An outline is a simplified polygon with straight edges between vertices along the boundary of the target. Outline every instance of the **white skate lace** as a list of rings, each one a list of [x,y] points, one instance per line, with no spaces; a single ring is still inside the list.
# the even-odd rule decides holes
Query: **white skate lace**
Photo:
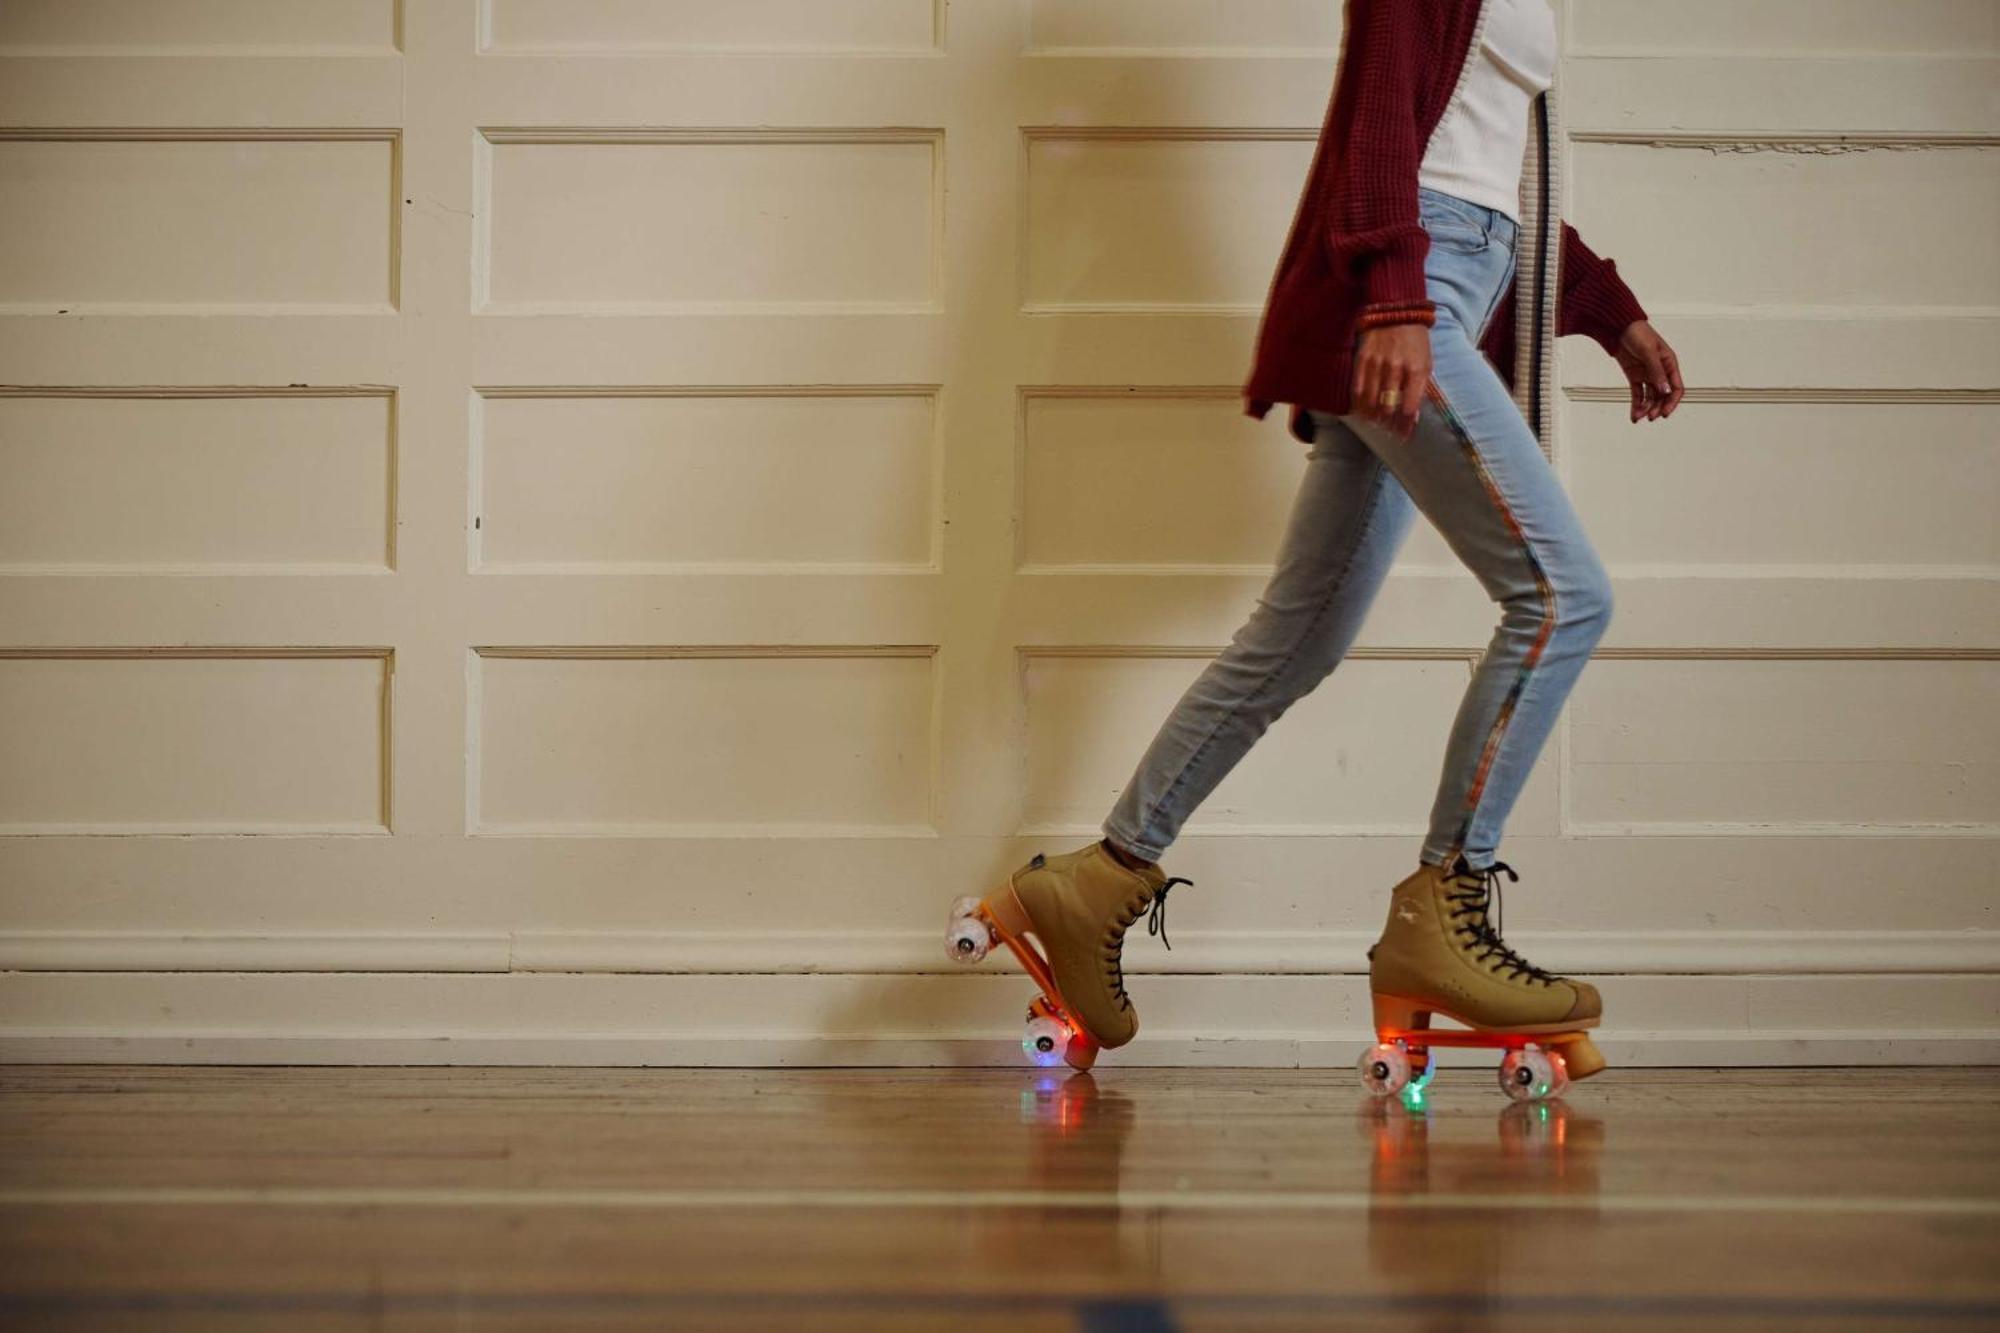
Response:
[[[1104,945],[1105,974],[1114,998],[1122,1009],[1131,1007],[1122,982],[1122,937],[1148,899],[1142,894],[1130,902],[1106,930]],[[1158,934],[1170,951],[1171,945],[1165,930],[1165,905],[1168,892],[1174,884],[1191,884],[1192,880],[1182,877],[1169,877],[1151,899],[1151,907],[1148,913],[1148,934]]]
[[[1525,976],[1531,982],[1547,986],[1562,978],[1528,962],[1501,939],[1500,877],[1503,872],[1508,880],[1518,882],[1518,875],[1507,863],[1496,861],[1483,870],[1472,870],[1461,860],[1454,871],[1455,890],[1447,896],[1456,905],[1450,914],[1453,920],[1468,919],[1457,929],[1471,940],[1477,961],[1495,958],[1497,967],[1504,968],[1510,976]]]

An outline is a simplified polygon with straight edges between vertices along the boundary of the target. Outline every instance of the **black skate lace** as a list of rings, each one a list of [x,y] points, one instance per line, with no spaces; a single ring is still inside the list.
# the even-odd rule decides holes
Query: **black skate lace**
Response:
[[[1518,874],[1506,863],[1497,861],[1483,870],[1473,871],[1461,861],[1454,874],[1455,890],[1447,895],[1456,905],[1451,913],[1453,920],[1469,919],[1457,929],[1471,939],[1478,962],[1494,957],[1509,976],[1524,976],[1532,982],[1546,986],[1559,979],[1553,974],[1528,962],[1503,941],[1500,931],[1501,916],[1500,877],[1503,872],[1508,880],[1518,882]]]
[[[1142,894],[1128,903],[1106,932],[1104,944],[1105,973],[1114,997],[1122,1008],[1129,1008],[1130,1004],[1122,981],[1122,937],[1147,902],[1146,896]],[[1171,950],[1165,927],[1167,894],[1174,884],[1191,884],[1192,880],[1182,877],[1169,877],[1151,898],[1151,907],[1148,913],[1148,933],[1159,935],[1163,943]]]

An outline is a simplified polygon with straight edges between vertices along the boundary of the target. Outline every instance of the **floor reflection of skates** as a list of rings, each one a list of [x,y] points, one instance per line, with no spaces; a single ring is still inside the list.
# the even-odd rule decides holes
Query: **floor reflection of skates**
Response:
[[[1509,1106],[1497,1116],[1495,1141],[1468,1139],[1464,1117],[1435,1122],[1427,1109],[1412,1110],[1389,1099],[1378,1099],[1362,1105],[1358,1125],[1371,1142],[1370,1195],[1375,1200],[1392,1204],[1397,1197],[1426,1194],[1493,1194],[1498,1201],[1518,1195],[1597,1194],[1605,1131],[1604,1121],[1553,1099]]]
[[[1565,1248],[1596,1213],[1592,1202],[1599,1194],[1605,1127],[1603,1120],[1553,1099],[1519,1102],[1500,1111],[1489,1140],[1482,1116],[1436,1115],[1423,1106],[1413,1109],[1393,1098],[1376,1098],[1361,1105],[1357,1127],[1370,1141],[1368,1248],[1372,1268],[1396,1284],[1426,1294],[1449,1291],[1467,1295],[1493,1293],[1523,1254],[1544,1247]],[[1502,1226],[1478,1223],[1479,1210],[1469,1208],[1444,1214],[1449,1244],[1440,1244],[1440,1215],[1408,1204],[1431,1194],[1466,1201],[1489,1195],[1497,1209],[1523,1198],[1564,1201],[1564,1206],[1534,1213],[1532,1224]],[[1450,1311],[1437,1323],[1411,1326],[1464,1328],[1459,1311]]]
[[[1063,1062],[1080,1071],[1091,1069],[1100,1047],[1067,1009],[1043,955],[1026,937],[1030,929],[1028,921],[1006,894],[997,894],[985,900],[973,895],[962,895],[951,904],[946,935],[946,955],[967,965],[982,961],[996,942],[1004,942],[1042,991],[1028,1005],[1022,1041],[1023,1050],[1031,1061],[1044,1067]]]
[[[1131,1099],[1116,1090],[1100,1088],[1090,1072],[1059,1073],[1052,1071],[1033,1075],[1033,1083],[1021,1092],[1020,1120],[1030,1128],[1031,1174],[1038,1187],[1078,1191],[1117,1191],[1125,1142],[1133,1128],[1137,1111]]]
[[[1100,1087],[1092,1073],[1056,1068],[1021,1070],[994,1085],[1016,1103],[1015,1127],[996,1121],[988,1149],[1005,1151],[1009,1165],[1020,1164],[1023,1199],[1017,1207],[967,1209],[953,1225],[964,1228],[967,1251],[978,1256],[980,1270],[1046,1285],[1039,1290],[1084,1292],[1110,1288],[1156,1289],[1164,1279],[1161,1267],[1163,1212],[1118,1204],[1125,1153],[1139,1121],[1139,1102],[1116,1088]],[[1103,1199],[1102,1205],[1078,1206],[1079,1196]],[[1023,1310],[1022,1327],[1030,1324],[1030,1312]],[[1060,1327],[1078,1326],[1065,1316]]]
[[[1596,1026],[1595,1018],[1585,1025],[1506,1030],[1472,1028],[1446,1029],[1429,1027],[1434,1010],[1392,996],[1376,994],[1373,1003],[1377,1042],[1358,1057],[1357,1069],[1364,1087],[1378,1098],[1400,1097],[1406,1107],[1421,1108],[1436,1067],[1433,1051],[1445,1047],[1498,1049],[1505,1052],[1498,1069],[1498,1082],[1507,1096],[1518,1102],[1536,1102],[1561,1096],[1573,1080],[1601,1072],[1606,1063],[1584,1027]]]

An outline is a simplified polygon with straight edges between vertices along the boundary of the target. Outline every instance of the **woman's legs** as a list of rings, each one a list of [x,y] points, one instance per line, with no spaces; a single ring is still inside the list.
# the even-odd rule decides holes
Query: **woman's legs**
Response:
[[[1340,421],[1326,417],[1318,430],[1268,585],[1252,615],[1183,695],[1155,736],[1102,827],[1112,846],[1149,861],[1157,861],[1189,815],[1284,711],[1328,675],[1347,652],[1409,529],[1414,513],[1409,497],[1382,459]]]
[[[1432,332],[1433,376],[1414,435],[1406,442],[1360,416],[1341,417],[1395,473],[1410,496],[1502,609],[1501,619],[1465,693],[1452,731],[1421,861],[1444,866],[1461,854],[1473,870],[1492,866],[1504,823],[1573,685],[1608,624],[1613,602],[1609,580],[1557,478],[1495,369],[1478,350],[1454,311],[1442,303]]]
[[[1572,507],[1508,390],[1475,342],[1513,276],[1514,222],[1486,207],[1420,189],[1420,213],[1432,237],[1425,273],[1438,316],[1431,330],[1432,380],[1413,435],[1407,442],[1358,414],[1337,417],[1314,411],[1315,441],[1269,587],[1249,620],[1182,697],[1146,752],[1102,828],[1110,845],[1155,862],[1191,813],[1276,718],[1334,669],[1352,642],[1408,531],[1414,507],[1425,514],[1502,609],[1501,620],[1468,686],[1451,733],[1421,861],[1445,866],[1461,855],[1475,871],[1492,866],[1503,826],[1572,686],[1610,620],[1611,584]]]

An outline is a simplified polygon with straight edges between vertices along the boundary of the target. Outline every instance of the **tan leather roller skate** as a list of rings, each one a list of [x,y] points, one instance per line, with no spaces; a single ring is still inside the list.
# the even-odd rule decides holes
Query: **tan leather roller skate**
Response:
[[[1518,878],[1504,862],[1476,872],[1459,857],[1450,868],[1425,864],[1395,887],[1383,936],[1369,951],[1374,1024],[1378,1042],[1356,1062],[1365,1086],[1379,1097],[1401,1093],[1406,1101],[1420,1101],[1435,1067],[1430,1052],[1439,1047],[1491,1047],[1507,1051],[1500,1068],[1500,1083],[1509,1096],[1522,1101],[1558,1096],[1571,1082],[1601,1072],[1606,1063],[1587,1033],[1601,1022],[1601,997],[1593,985],[1536,968],[1503,942],[1498,929],[1499,877]],[[1464,1031],[1430,1028],[1434,1014],[1463,1025]]]
[[[1123,986],[1121,960],[1124,931],[1148,908],[1148,932],[1164,935],[1165,896],[1173,885],[1191,880],[1166,876],[1157,864],[1134,868],[1121,863],[1101,841],[1054,857],[1038,853],[983,899],[968,894],[952,903],[946,937],[947,954],[958,962],[977,963],[997,942],[1006,944],[1042,991],[1029,1005],[1023,1047],[1030,1059],[1045,1066],[1063,1060],[1076,1069],[1090,1069],[1098,1051],[1127,1044],[1138,1031],[1138,1014]]]

